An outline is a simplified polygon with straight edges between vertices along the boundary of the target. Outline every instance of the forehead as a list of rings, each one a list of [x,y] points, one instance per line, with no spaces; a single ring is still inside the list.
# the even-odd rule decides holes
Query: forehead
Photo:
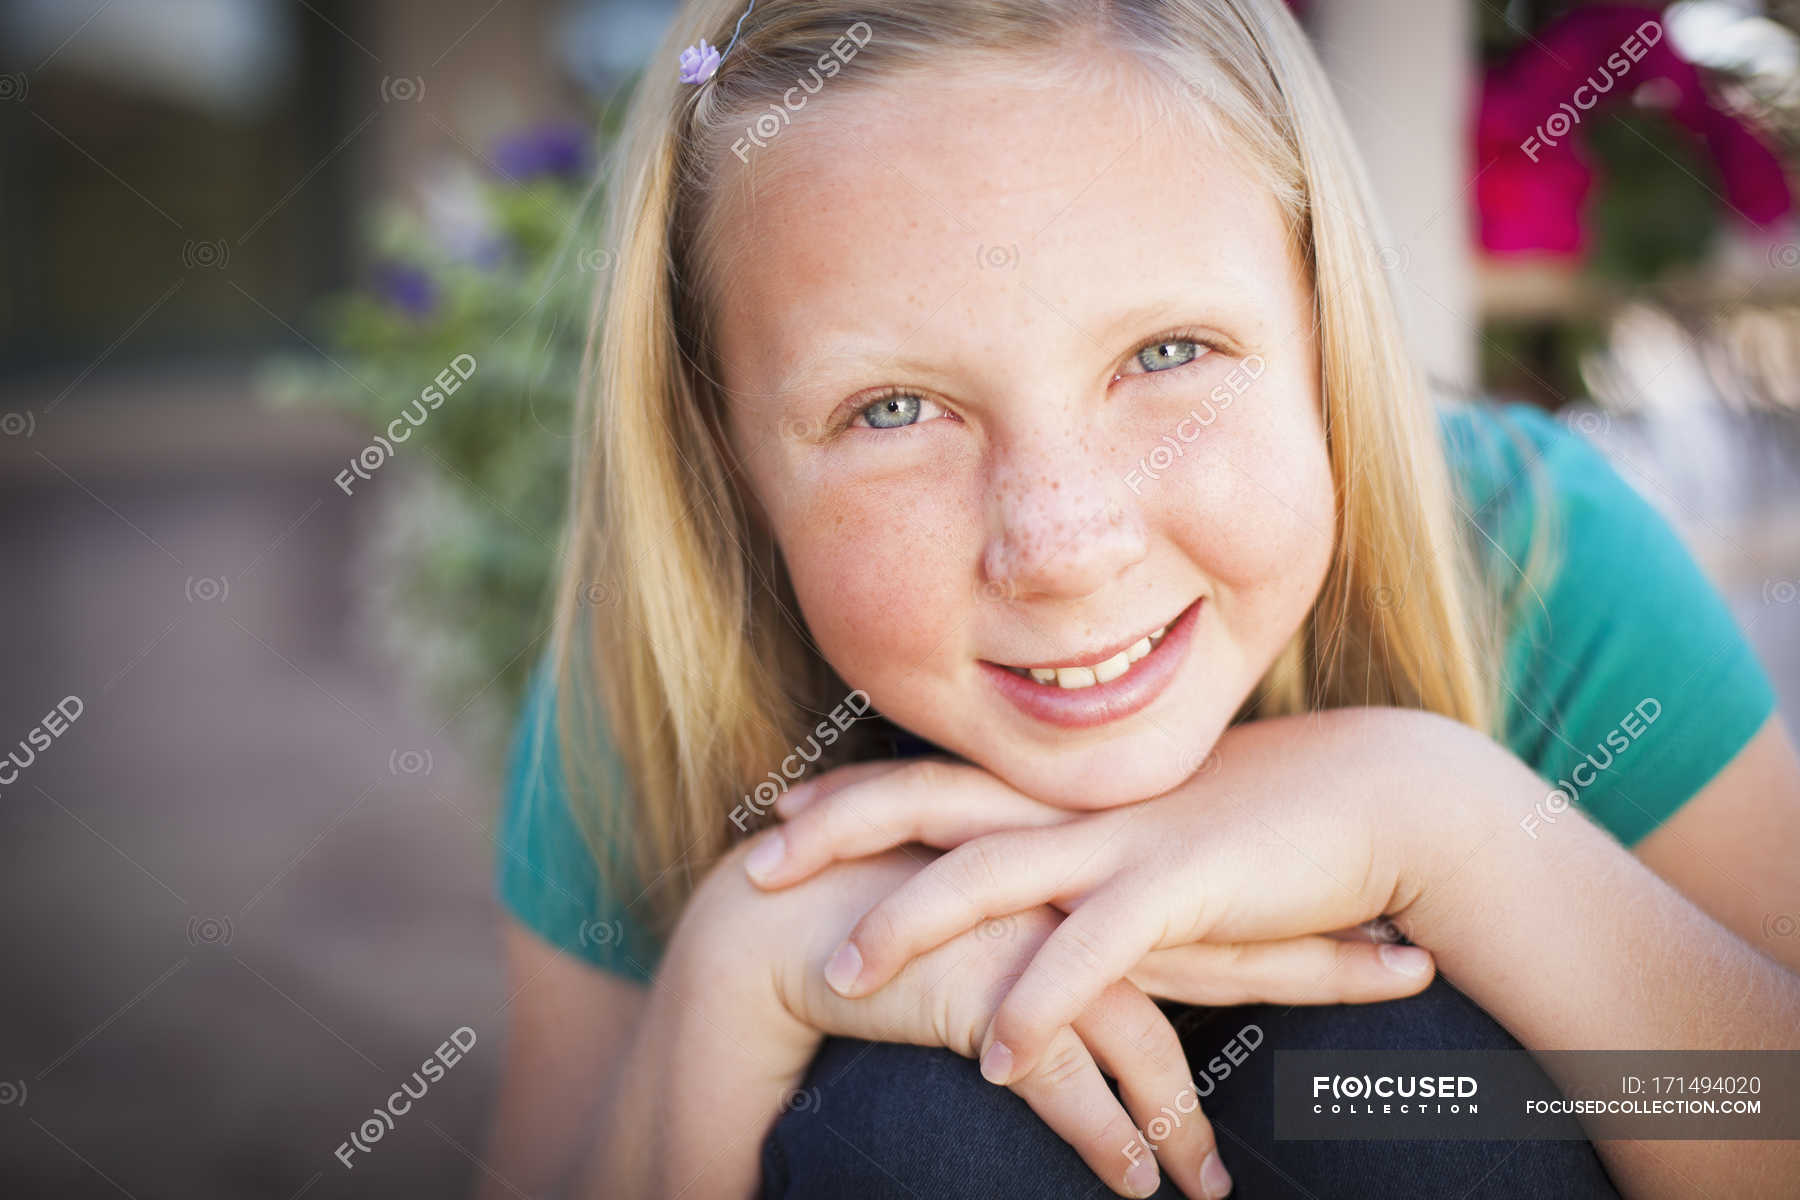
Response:
[[[996,332],[1061,338],[1076,346],[1106,344],[1120,315],[1151,309],[1230,305],[1243,318],[1284,316],[1299,281],[1280,207],[1267,183],[1199,115],[1176,104],[1145,103],[1117,81],[1091,78],[1056,90],[970,73],[948,78],[914,74],[880,87],[823,89],[775,140],[741,165],[727,153],[732,175],[710,220],[717,237],[719,331],[728,383],[735,388],[780,390],[851,347],[920,359],[979,350]]]

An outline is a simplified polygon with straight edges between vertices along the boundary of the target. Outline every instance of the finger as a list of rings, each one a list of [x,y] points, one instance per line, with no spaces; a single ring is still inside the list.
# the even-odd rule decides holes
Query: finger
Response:
[[[1141,1147],[1153,1150],[1161,1168],[1187,1196],[1198,1199],[1223,1195],[1229,1188],[1229,1176],[1221,1163],[1207,1164],[1218,1149],[1214,1130],[1203,1112],[1180,1039],[1166,1016],[1142,990],[1123,980],[1108,987],[1094,1006],[1085,1011],[1073,1026],[1102,1071],[1117,1081],[1128,1112],[1137,1123]],[[1125,1157],[1133,1156],[1127,1147],[1117,1152]]]
[[[1048,937],[994,1014],[981,1059],[984,1076],[997,1083],[1008,1082],[1032,1070],[1057,1030],[1075,1021],[1112,983],[1123,979],[1156,944],[1158,932],[1144,928],[1143,896],[1126,887],[1109,887],[1080,904]]]
[[[929,758],[850,780],[808,800],[764,844],[775,846],[745,861],[754,881],[765,887],[784,887],[802,880],[835,860],[862,857],[913,842],[947,850],[989,832],[1059,823],[1079,815],[1033,800],[984,771]]]
[[[1035,1071],[1021,1078],[1011,1087],[1053,1131],[1063,1138],[1110,1189],[1123,1196],[1146,1197],[1155,1192],[1161,1181],[1154,1154],[1145,1148],[1129,1116],[1108,1087],[1089,1050],[1072,1030],[1065,1027],[1051,1043]],[[1129,1148],[1140,1150],[1134,1158]]]
[[[829,982],[845,996],[864,995],[886,983],[914,958],[987,920],[1053,901],[1082,882],[1075,869],[1083,865],[1079,859],[1066,865],[1038,831],[995,833],[960,845],[929,865],[868,911],[857,923],[827,969]],[[1113,978],[1120,978],[1135,961],[1135,956]],[[1046,886],[1045,879],[1064,882]]]
[[[896,759],[873,759],[846,765],[802,781],[780,795],[773,804],[777,814],[785,819],[820,798],[857,782],[899,770],[908,765],[908,760]]]
[[[802,782],[779,796],[773,806],[777,814],[785,818],[801,810],[815,799],[861,782],[901,770],[907,763],[894,760],[871,760],[843,766]],[[784,826],[762,832],[743,861],[744,870],[752,881],[763,887],[781,886],[798,880],[798,875],[774,880],[773,875],[786,859],[787,840]]]
[[[1151,996],[1187,1004],[1219,1007],[1256,1003],[1300,1005],[1379,1002],[1414,995],[1428,986],[1434,974],[1435,959],[1422,948],[1314,935],[1268,942],[1222,944],[1194,943],[1150,951],[1129,973],[1129,978]]]

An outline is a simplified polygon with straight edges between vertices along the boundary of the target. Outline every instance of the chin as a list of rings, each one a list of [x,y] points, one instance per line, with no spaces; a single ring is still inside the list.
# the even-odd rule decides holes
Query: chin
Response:
[[[1179,750],[1153,729],[1139,746],[1137,739],[1049,756],[1022,763],[981,763],[985,768],[1022,792],[1052,806],[1073,811],[1101,811],[1145,800],[1176,788],[1199,770],[1206,756],[1201,750]]]

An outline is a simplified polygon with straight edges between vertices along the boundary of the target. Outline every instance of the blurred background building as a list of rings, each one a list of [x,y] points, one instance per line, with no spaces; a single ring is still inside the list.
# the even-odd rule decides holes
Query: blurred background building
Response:
[[[607,264],[591,247],[593,147],[674,7],[641,0],[0,0],[0,559],[5,568],[0,744],[22,736],[68,696],[80,715],[1,796],[9,941],[0,1009],[0,1181],[7,1196],[458,1195],[476,1174],[506,1016],[489,869],[502,737],[519,688],[544,646],[540,588],[554,554],[579,294]],[[1800,696],[1800,242],[1789,198],[1800,131],[1800,3],[1702,0],[1631,10],[1553,0],[1352,0],[1300,6],[1362,144],[1387,215],[1378,270],[1396,272],[1417,343],[1442,391],[1523,399],[1563,414],[1669,517],[1730,600],[1793,714]],[[353,1170],[333,1156],[399,1079],[465,1026],[477,1044]],[[368,458],[371,435],[461,354],[479,369],[409,444]],[[1593,109],[1559,107],[1647,19],[1658,39]]]

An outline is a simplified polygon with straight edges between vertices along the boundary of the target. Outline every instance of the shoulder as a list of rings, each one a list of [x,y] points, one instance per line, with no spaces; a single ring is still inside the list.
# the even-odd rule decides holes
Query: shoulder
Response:
[[[1447,457],[1457,481],[1465,522],[1484,559],[1491,584],[1505,596],[1504,740],[1516,755],[1630,847],[1701,789],[1748,742],[1775,706],[1772,686],[1724,601],[1664,516],[1582,435],[1541,410],[1521,405],[1463,405],[1439,410]]]
[[[640,980],[650,977],[659,948],[631,909],[625,846],[603,845],[605,871],[575,812],[563,771],[552,673],[544,664],[532,676],[513,734],[495,841],[494,880],[499,901],[519,920],[548,943],[594,965]],[[596,749],[610,772],[614,795],[623,795],[623,768],[602,741]]]
[[[1526,550],[1542,517],[1550,516],[1621,514],[1640,499],[1583,436],[1542,410],[1527,404],[1477,404],[1441,405],[1437,413],[1449,465],[1468,517],[1501,543],[1494,549]],[[1544,500],[1554,500],[1554,512],[1544,512]]]

